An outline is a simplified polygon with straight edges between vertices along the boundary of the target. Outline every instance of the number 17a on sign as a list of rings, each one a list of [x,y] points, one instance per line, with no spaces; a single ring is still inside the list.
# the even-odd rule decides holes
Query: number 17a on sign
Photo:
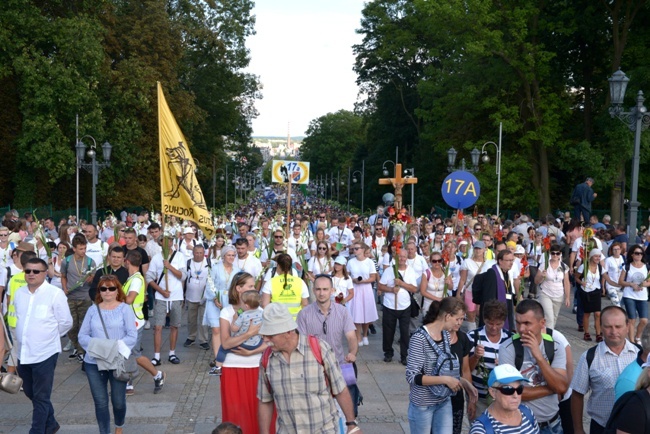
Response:
[[[447,176],[443,182],[441,190],[443,198],[447,205],[455,209],[462,209],[467,208],[475,204],[480,194],[480,185],[476,177],[468,171],[456,171]]]

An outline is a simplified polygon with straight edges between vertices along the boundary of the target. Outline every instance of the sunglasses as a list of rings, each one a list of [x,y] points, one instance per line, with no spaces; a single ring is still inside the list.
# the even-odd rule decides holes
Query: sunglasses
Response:
[[[561,252],[550,252],[551,255],[556,256],[560,256],[561,254]]]
[[[637,251],[632,254],[634,255],[642,255],[645,253]]]
[[[30,269],[26,269],[24,270],[25,274],[35,274],[37,275],[41,273],[44,273],[48,270],[42,270]]]
[[[116,286],[103,286],[98,289],[102,292],[106,292],[107,291],[114,292],[118,289],[117,288]]]
[[[431,263],[441,263],[444,261],[441,259],[437,259],[435,260],[431,260]]]
[[[275,235],[274,238],[283,238],[283,236],[281,235]]]
[[[321,251],[325,251],[328,249],[324,247],[318,247],[318,250]]]
[[[500,391],[503,395],[510,396],[514,394],[516,391],[517,395],[522,395],[524,388],[524,386],[520,384],[519,386],[515,388],[511,386],[505,386],[494,388]]]

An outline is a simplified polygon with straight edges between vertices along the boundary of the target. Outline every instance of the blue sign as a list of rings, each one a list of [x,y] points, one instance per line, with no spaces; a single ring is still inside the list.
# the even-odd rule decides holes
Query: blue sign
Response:
[[[480,185],[476,177],[470,172],[460,170],[452,173],[445,178],[441,189],[443,198],[449,207],[456,209],[464,209],[470,207],[476,203],[480,194]]]

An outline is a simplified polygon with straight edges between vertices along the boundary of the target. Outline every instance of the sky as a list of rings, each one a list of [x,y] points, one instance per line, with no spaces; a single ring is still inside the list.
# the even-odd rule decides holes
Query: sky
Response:
[[[246,43],[250,50],[251,62],[247,71],[260,77],[263,98],[255,103],[259,115],[252,123],[254,136],[286,136],[289,128],[293,137],[304,135],[311,121],[330,112],[335,112],[341,109],[352,110],[357,99],[356,75],[353,71],[354,57],[351,46],[361,42],[362,37],[354,32],[360,27],[361,11],[364,4],[363,0],[256,0],[253,13],[256,17],[256,35],[250,36]]]

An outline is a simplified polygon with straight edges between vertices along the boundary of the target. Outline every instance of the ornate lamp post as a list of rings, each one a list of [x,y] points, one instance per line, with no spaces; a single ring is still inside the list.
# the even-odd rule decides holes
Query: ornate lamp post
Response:
[[[77,141],[76,147],[76,152],[77,168],[87,170],[92,176],[92,207],[91,220],[93,225],[97,225],[96,196],[96,189],[98,182],[98,175],[101,170],[110,166],[110,160],[112,148],[109,142],[105,142],[102,146],[103,158],[104,162],[98,163],[96,157],[97,142],[92,136],[86,135]],[[91,139],[93,143],[86,153],[87,146],[81,141],[86,138]],[[91,158],[90,164],[85,162],[86,156]]]

